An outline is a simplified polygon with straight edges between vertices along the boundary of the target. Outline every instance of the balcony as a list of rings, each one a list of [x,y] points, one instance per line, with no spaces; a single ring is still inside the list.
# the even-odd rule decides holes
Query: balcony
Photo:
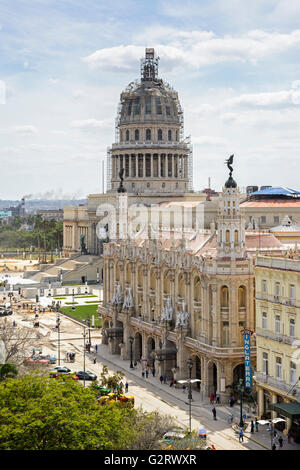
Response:
[[[256,330],[256,335],[259,336],[275,341],[280,342],[284,344],[292,345],[292,344],[295,340],[295,338],[290,336],[278,333],[276,333],[273,331],[262,328],[257,327]]]
[[[295,385],[295,386],[288,384],[282,380],[272,377],[261,372],[256,372],[256,381],[262,383],[267,384],[279,390],[296,398],[300,398],[300,387]]]
[[[155,148],[163,149],[161,148],[170,149],[175,149],[173,150],[179,149],[183,150],[188,151],[189,147],[187,143],[183,142],[156,141],[132,141],[125,142],[119,143],[112,143],[112,150],[133,149],[131,148],[138,149],[148,149],[152,148],[157,149]]]

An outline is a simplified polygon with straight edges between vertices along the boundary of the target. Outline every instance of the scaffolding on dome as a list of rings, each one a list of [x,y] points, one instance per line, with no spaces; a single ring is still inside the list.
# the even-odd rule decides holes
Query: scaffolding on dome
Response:
[[[111,148],[108,147],[107,150],[107,156],[106,175],[106,191],[110,190],[111,188],[111,184],[112,170],[111,165],[112,167]]]

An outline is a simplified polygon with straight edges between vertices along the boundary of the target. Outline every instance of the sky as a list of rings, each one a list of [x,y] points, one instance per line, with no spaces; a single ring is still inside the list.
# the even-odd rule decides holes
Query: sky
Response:
[[[177,90],[184,113],[185,136],[191,136],[193,146],[194,170],[193,186],[196,191],[207,187],[210,176],[212,189],[220,191],[227,177],[226,158],[234,153],[234,177],[241,188],[250,185],[284,186],[300,190],[300,3],[286,0],[179,0],[110,0],[0,0],[0,152],[1,172],[0,199],[18,199],[24,196],[33,197],[78,198],[102,191],[102,161],[115,138],[114,126],[120,94],[128,84],[140,77],[140,63],[145,47],[154,47],[159,59],[159,76]]]

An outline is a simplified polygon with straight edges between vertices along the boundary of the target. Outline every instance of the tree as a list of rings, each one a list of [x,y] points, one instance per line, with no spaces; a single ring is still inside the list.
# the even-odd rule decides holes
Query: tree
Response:
[[[18,371],[15,365],[13,364],[7,363],[5,364],[0,365],[0,382],[1,382],[9,378],[13,378],[17,376],[18,375]]]
[[[13,327],[12,322],[5,318],[0,322],[0,345],[3,352],[3,362],[5,363],[9,362],[17,365],[21,365],[25,359],[29,357],[31,353],[33,347],[37,346],[39,342],[37,332],[29,328],[21,327],[23,328],[17,327],[18,326]]]

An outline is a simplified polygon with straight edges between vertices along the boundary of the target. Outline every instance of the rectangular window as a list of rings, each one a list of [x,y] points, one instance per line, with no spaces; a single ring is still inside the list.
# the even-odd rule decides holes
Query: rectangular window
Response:
[[[275,296],[278,297],[280,296],[280,283],[278,282],[276,282],[275,287]]]
[[[268,375],[268,355],[267,353],[263,353],[263,373],[266,375]]]
[[[280,357],[277,357],[276,360],[276,379],[281,380],[282,378],[282,362]]]
[[[275,330],[276,334],[280,334],[281,330],[280,323],[280,315],[276,315],[275,320]]]
[[[294,285],[290,285],[290,299],[293,300],[295,299],[295,287]]]
[[[290,362],[290,383],[291,385],[295,385],[297,381],[296,370],[296,364],[292,362]]]
[[[279,224],[279,216],[274,216],[274,224]]]
[[[140,115],[140,110],[141,109],[140,102],[140,101],[141,100],[137,99],[134,104],[134,114],[136,115]]]
[[[262,280],[262,289],[263,293],[266,293],[267,291],[267,282],[266,280]]]
[[[170,115],[170,106],[166,106],[166,115]]]
[[[267,329],[267,314],[268,313],[264,312],[262,314],[262,327],[263,329]]]
[[[266,216],[261,216],[260,220],[262,225],[266,224]]]
[[[159,97],[157,97],[156,100],[156,113],[158,114],[162,114],[162,109],[161,102]]]
[[[291,317],[289,324],[289,333],[290,337],[294,338],[295,336],[295,320],[292,318]]]
[[[145,114],[151,114],[151,97],[147,97],[145,103]]]

